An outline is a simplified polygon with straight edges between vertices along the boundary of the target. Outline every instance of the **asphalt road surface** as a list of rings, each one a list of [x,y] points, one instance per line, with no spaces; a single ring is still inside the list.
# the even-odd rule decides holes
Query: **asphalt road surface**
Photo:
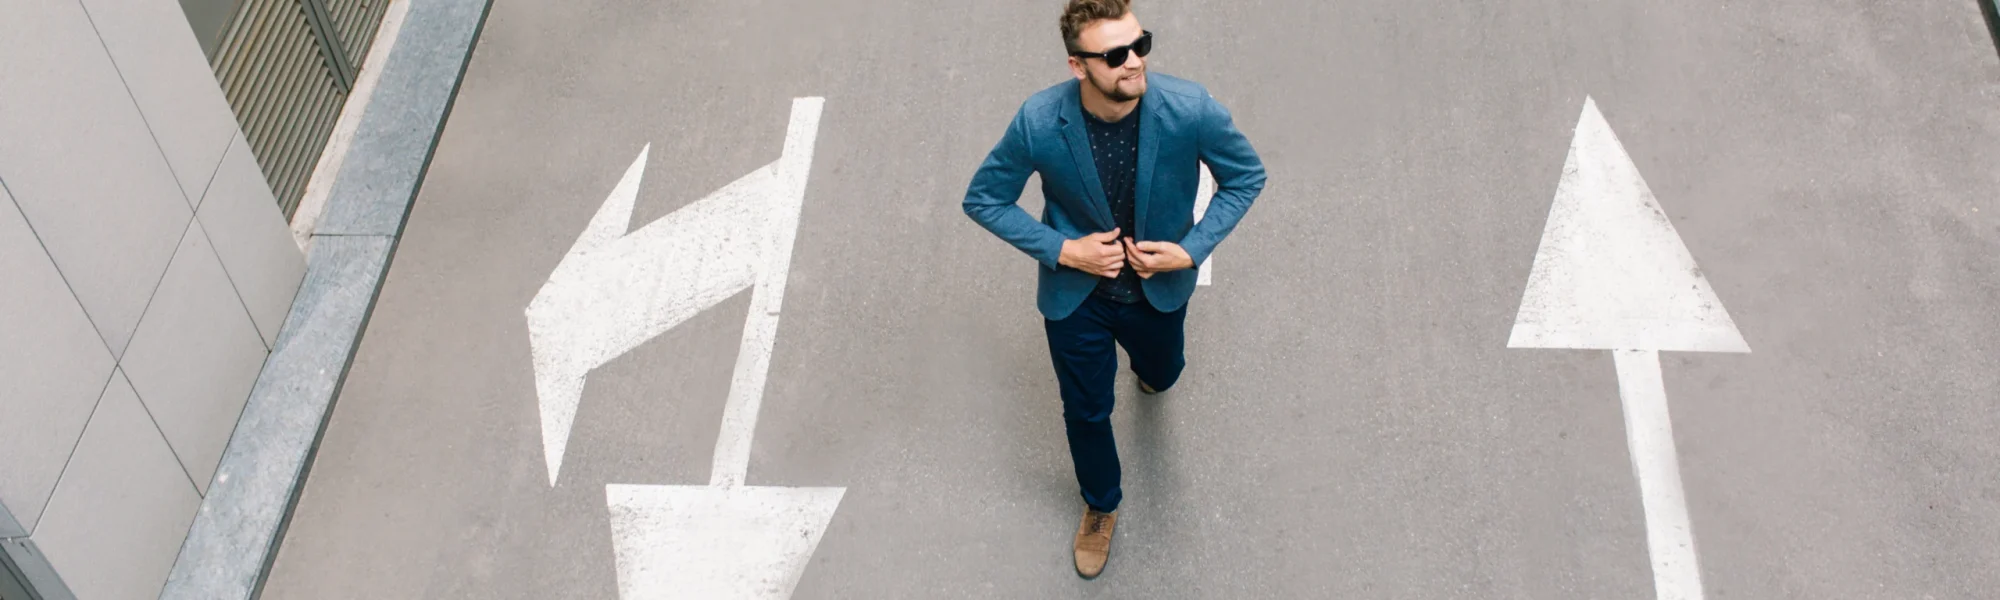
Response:
[[[1127,494],[1108,571],[1092,582],[1074,575],[1068,545],[1080,514],[1029,259],[965,219],[959,204],[969,177],[1025,97],[1066,77],[1056,23],[1060,2],[500,2],[493,9],[266,589],[265,598],[617,598],[619,574],[606,484],[705,485],[752,295],[739,293],[589,373],[558,482],[549,481],[525,310],[643,146],[651,145],[631,227],[650,223],[780,157],[793,97],[826,98],[748,468],[748,485],[845,488],[792,598],[1653,598],[1645,523],[1610,353],[1506,347],[1585,97],[1600,107],[1752,350],[1746,354],[1660,353],[1690,520],[1707,598],[1979,599],[2000,586],[2000,63],[1975,3],[1965,0],[1363,2],[1151,0],[1138,6],[1157,43],[1149,68],[1202,82],[1228,107],[1269,168],[1269,187],[1214,257],[1213,281],[1191,301],[1187,376],[1163,398],[1140,398],[1124,373],[1115,419]]]

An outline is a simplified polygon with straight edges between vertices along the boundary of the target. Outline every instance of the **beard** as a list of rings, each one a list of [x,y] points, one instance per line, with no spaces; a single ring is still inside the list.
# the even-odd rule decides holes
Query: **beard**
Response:
[[[1093,86],[1109,100],[1120,103],[1130,101],[1138,98],[1143,94],[1143,90],[1138,94],[1127,93],[1119,87],[1119,79],[1113,79],[1109,81],[1100,81],[1093,72],[1089,77]],[[1139,81],[1143,83],[1145,74],[1141,73]]]

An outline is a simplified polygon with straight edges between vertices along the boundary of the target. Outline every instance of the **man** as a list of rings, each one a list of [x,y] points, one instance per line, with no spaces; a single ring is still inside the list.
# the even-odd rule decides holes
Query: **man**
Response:
[[[1173,387],[1185,366],[1183,324],[1199,265],[1234,228],[1265,185],[1263,164],[1224,108],[1199,84],[1146,71],[1152,39],[1129,9],[1129,0],[1070,0],[1060,20],[1073,78],[1026,99],[971,181],[962,206],[970,219],[1039,262],[1038,300],[1061,393],[1068,442],[1085,509],[1073,543],[1078,574],[1095,578],[1105,565],[1122,495],[1119,464],[1110,423],[1117,358],[1114,343],[1125,347],[1142,392],[1151,395]],[[1209,207],[1197,225],[1192,214],[1201,163],[1207,164],[1218,185]],[[1039,222],[1017,204],[1030,173],[1039,173],[1046,207]]]

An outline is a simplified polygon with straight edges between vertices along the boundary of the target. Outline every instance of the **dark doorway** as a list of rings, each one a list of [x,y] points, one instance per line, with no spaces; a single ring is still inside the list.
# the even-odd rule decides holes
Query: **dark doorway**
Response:
[[[38,600],[33,596],[27,590],[23,577],[14,566],[4,551],[0,551],[0,600]]]
[[[242,0],[179,0],[185,14],[205,55],[211,63],[215,60],[220,45],[228,28],[242,8]]]
[[[1996,48],[1996,52],[2000,52],[2000,6],[1996,6],[1996,2],[2000,2],[2000,0],[1977,0],[1989,30],[1989,35]]]

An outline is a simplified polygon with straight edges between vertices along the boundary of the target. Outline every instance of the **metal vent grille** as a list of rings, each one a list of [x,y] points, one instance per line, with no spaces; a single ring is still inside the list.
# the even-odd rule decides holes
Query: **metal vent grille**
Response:
[[[215,59],[213,69],[253,152],[287,220],[292,218],[352,86],[356,73],[380,23],[389,0],[245,0]]]
[[[318,0],[324,2],[333,23],[333,28],[336,33],[350,65],[358,71],[385,14],[390,0]]]

